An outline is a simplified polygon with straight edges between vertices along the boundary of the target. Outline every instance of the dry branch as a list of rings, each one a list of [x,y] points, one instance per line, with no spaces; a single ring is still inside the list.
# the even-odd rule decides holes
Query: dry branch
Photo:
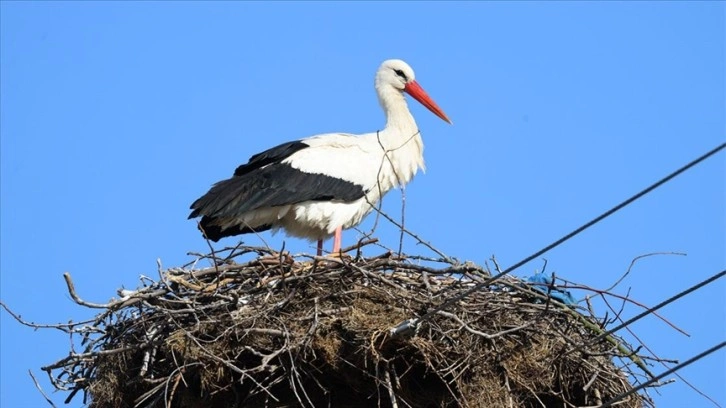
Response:
[[[447,299],[464,292],[490,275],[486,269],[472,264],[439,263],[385,254],[370,258],[294,257],[262,248],[236,247],[201,256],[185,268],[160,269],[158,282],[144,276],[140,289],[121,291],[122,297],[103,304],[89,303],[76,294],[69,275],[65,276],[71,296],[81,306],[102,309],[94,320],[62,327],[80,340],[81,349],[44,368],[56,389],[69,392],[69,400],[81,391],[91,407],[162,407],[166,408],[287,406],[406,407],[483,407],[594,406],[633,389],[628,377],[651,377],[644,363],[631,346],[611,335],[593,343],[604,331],[604,322],[588,312],[558,303],[510,276],[436,314],[412,336],[391,336],[391,328],[407,319],[420,317]],[[651,405],[646,395],[631,394],[618,405],[625,408]],[[618,367],[612,361],[617,358],[632,362]],[[211,267],[195,268],[202,261],[212,261]]]

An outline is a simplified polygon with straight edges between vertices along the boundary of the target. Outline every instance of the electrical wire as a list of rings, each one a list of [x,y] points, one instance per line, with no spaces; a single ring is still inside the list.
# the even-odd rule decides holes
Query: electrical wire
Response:
[[[726,274],[726,270],[722,270],[722,271],[699,283],[687,289],[682,291],[653,307],[648,309],[632,318],[609,330],[601,334],[589,341],[589,344],[593,344],[601,340],[623,328],[628,326],[634,322],[681,298],[700,288],[709,284],[721,278]]]
[[[446,300],[420,317],[406,320],[390,330],[391,336],[397,336],[414,333],[419,325],[429,320],[440,311],[450,308],[451,306],[474,293],[487,287],[497,280],[517,269],[527,263],[565,242],[647,194],[684,172],[707,159],[722,150],[726,147],[726,142],[718,146],[695,159],[646,188],[576,229],[538,251],[516,263],[498,274],[474,286],[470,289],[456,296]]]
[[[673,373],[697,361],[722,348],[726,345],[726,341],[724,341],[687,360],[682,363],[677,365],[655,377],[623,393],[616,396],[612,399],[604,404],[603,404],[596,408],[606,408],[614,405],[626,397],[658,381],[664,377]]]

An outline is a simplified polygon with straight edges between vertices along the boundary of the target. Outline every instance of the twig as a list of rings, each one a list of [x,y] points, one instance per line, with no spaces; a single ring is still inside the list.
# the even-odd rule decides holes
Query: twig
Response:
[[[462,325],[462,327],[471,333],[482,337],[488,340],[490,340],[525,329],[533,324],[535,320],[532,320],[522,325],[512,328],[498,332],[494,334],[487,334],[477,330],[473,329],[467,324],[461,320],[458,316],[452,313],[441,311],[436,313],[454,320],[458,323]]]
[[[27,370],[34,383],[37,389],[42,395],[49,404],[50,405],[54,408],[56,408],[56,406],[43,390],[39,383],[33,374],[31,370]]]
[[[391,381],[391,377],[389,371],[387,363],[384,367],[384,375],[386,386],[387,387],[389,396],[392,407],[393,408],[398,408],[397,399],[394,390],[393,385]]]
[[[600,375],[600,369],[596,370],[588,381],[583,387],[583,391],[585,391],[586,392],[592,385],[598,377],[599,373]]]
[[[632,259],[630,264],[628,268],[624,274],[614,283],[608,288],[603,290],[603,292],[609,292],[622,282],[629,274],[634,265],[641,259],[648,257],[659,255],[673,255],[686,256],[686,253],[678,252],[653,252],[641,255],[640,255]]]
[[[46,324],[40,324],[23,320],[21,316],[10,309],[4,302],[0,300],[0,304],[16,321],[25,326],[37,329],[42,329],[46,328],[51,329],[57,329],[67,333],[76,333],[81,330],[86,331],[95,331],[100,333],[104,332],[96,328],[84,326],[94,322],[94,319],[77,322]]]
[[[342,253],[346,253],[351,251],[354,250],[358,250],[365,246],[375,243],[379,241],[378,238],[374,238],[370,239],[367,239],[359,241],[354,245],[349,246],[342,249],[341,250]]]
[[[70,274],[66,272],[63,274],[69,293],[72,298],[77,304],[91,308],[104,309],[108,309],[112,306],[113,302],[104,304],[93,303],[82,300],[77,294],[72,280]]]
[[[605,408],[616,405],[620,401],[632,394],[636,393],[641,389],[649,385],[658,381],[662,378],[675,372],[693,363],[726,346],[726,342],[722,342],[706,350],[676,366],[656,376],[642,384],[616,396],[606,403],[600,406],[600,408]]]

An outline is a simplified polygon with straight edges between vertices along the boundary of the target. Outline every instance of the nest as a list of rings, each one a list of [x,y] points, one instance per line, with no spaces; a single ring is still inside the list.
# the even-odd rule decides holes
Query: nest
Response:
[[[261,248],[237,247],[199,257],[193,265],[159,271],[159,278],[142,277],[142,286],[134,291],[120,291],[121,298],[100,306],[78,298],[67,274],[70,293],[78,303],[103,310],[94,320],[72,326],[84,349],[44,368],[57,388],[69,392],[68,401],[81,391],[90,407],[361,407],[570,407],[599,405],[633,389],[632,380],[642,365],[628,345],[609,335],[601,340],[603,320],[555,300],[518,279],[505,277],[419,322],[415,332],[399,333],[395,329],[490,277],[488,269],[473,264],[394,255],[389,252],[369,259],[361,256],[329,258],[297,256]],[[634,392],[619,401],[618,407],[638,407],[650,404],[646,396]],[[199,268],[195,265],[209,262],[209,267]],[[616,366],[614,359],[628,362]]]

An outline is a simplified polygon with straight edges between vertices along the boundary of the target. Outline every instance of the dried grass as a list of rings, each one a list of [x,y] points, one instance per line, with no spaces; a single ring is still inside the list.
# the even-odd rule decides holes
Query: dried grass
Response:
[[[213,267],[160,270],[158,280],[144,279],[142,288],[100,307],[102,311],[82,335],[85,352],[69,356],[46,368],[56,387],[70,392],[69,399],[83,391],[91,407],[295,407],[574,407],[598,405],[632,388],[628,376],[643,375],[639,364],[614,365],[616,356],[637,363],[637,355],[626,355],[631,348],[612,336],[593,344],[591,340],[602,333],[600,319],[551,300],[511,276],[459,302],[455,308],[440,312],[422,325],[414,336],[393,336],[391,329],[407,319],[423,315],[435,306],[488,277],[488,271],[477,265],[438,263],[414,257],[397,257],[387,253],[372,258],[338,259],[296,257],[259,248],[238,247],[198,259],[199,263],[213,260]],[[644,395],[634,394],[621,401],[619,407],[639,407],[649,403]]]

